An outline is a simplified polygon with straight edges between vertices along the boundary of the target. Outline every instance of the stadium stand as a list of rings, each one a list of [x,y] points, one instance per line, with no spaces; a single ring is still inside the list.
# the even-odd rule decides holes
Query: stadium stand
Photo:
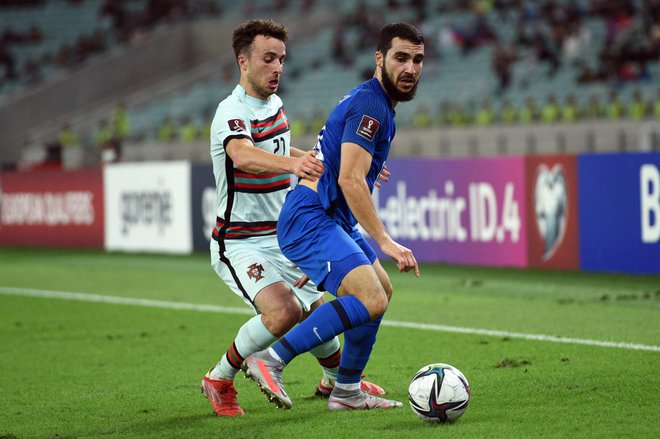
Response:
[[[228,0],[152,1],[52,0],[0,7],[0,26],[26,32],[33,28],[43,35],[39,42],[17,45],[3,40],[3,48],[15,59],[5,64],[0,111],[21,107],[29,93],[46,95],[53,84],[87,83],[100,68],[129,76],[134,84],[99,83],[107,90],[58,110],[56,116],[38,121],[29,135],[8,140],[21,150],[20,157],[4,155],[1,161],[38,162],[46,144],[56,142],[64,125],[76,133],[78,148],[67,148],[70,166],[89,165],[98,159],[99,144],[119,101],[126,105],[126,132],[120,136],[123,160],[181,158],[208,161],[207,128],[217,102],[232,90],[237,76],[231,54],[221,53],[199,28],[226,27],[249,16],[272,16],[305,37],[291,38],[285,75],[280,92],[301,144],[312,144],[320,122],[350,84],[355,84],[372,74],[373,36],[386,21],[405,20],[415,22],[426,35],[428,60],[416,100],[397,108],[398,127],[408,133],[397,148],[399,154],[477,154],[557,152],[579,150],[659,149],[660,94],[656,79],[660,76],[660,2],[653,0],[582,0],[573,2],[558,0],[494,0],[430,1],[378,0],[319,2],[311,0],[247,1],[238,6]],[[82,58],[75,72],[58,64],[60,48],[95,34],[101,48]],[[140,64],[136,58],[155,57],[162,47],[172,47],[173,60],[158,60],[158,74],[149,75],[148,63]],[[188,46],[174,49],[174,39],[189,38]],[[140,72],[122,72],[126,63],[133,63]],[[31,63],[36,65],[35,79],[25,72]],[[322,17],[323,25],[313,25],[309,17]],[[183,140],[178,131],[184,123],[189,126]],[[13,61],[15,79],[6,75]]]

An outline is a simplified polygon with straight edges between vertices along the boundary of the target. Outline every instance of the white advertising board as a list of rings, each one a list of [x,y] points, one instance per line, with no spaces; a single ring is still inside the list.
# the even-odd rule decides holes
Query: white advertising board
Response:
[[[107,250],[136,252],[147,251],[184,254],[192,252],[191,199],[191,191],[190,162],[150,162],[148,163],[124,163],[108,165],[104,169],[105,229],[105,244]]]

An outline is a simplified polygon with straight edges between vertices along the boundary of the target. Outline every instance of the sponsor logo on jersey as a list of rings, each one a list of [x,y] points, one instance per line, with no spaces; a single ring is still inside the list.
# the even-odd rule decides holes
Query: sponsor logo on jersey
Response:
[[[231,119],[229,120],[228,121],[229,129],[232,131],[237,131],[235,132],[242,131],[247,131],[246,126],[243,120],[239,119]]]
[[[367,115],[363,115],[360,124],[356,133],[362,137],[372,142],[380,124],[377,120]]]
[[[255,280],[255,283],[262,279],[263,275],[264,269],[262,265],[257,263],[254,263],[248,267],[248,269],[247,273],[249,278]]]

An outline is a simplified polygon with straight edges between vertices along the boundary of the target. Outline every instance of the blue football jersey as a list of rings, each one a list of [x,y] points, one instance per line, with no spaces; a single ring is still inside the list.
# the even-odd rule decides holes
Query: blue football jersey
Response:
[[[395,134],[394,111],[388,96],[376,78],[372,78],[356,87],[340,101],[331,113],[319,135],[314,149],[318,151],[317,157],[324,162],[326,169],[319,179],[318,186],[318,193],[324,208],[333,215],[336,221],[348,230],[354,227],[357,223],[338,184],[342,143],[351,142],[359,145],[372,155],[372,165],[365,179],[371,192],[387,159],[392,139]]]

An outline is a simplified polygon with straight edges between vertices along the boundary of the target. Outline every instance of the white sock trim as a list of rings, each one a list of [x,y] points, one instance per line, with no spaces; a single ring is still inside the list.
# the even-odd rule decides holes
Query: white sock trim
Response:
[[[344,390],[351,391],[359,390],[361,386],[361,382],[355,383],[342,383],[336,382],[335,385],[336,388]]]

